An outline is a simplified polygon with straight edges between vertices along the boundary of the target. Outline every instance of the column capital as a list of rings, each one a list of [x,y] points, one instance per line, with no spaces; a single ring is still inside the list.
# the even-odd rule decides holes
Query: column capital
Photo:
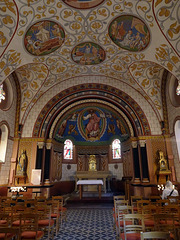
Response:
[[[46,147],[49,151],[51,149],[52,145],[52,143],[46,143]]]
[[[145,147],[146,143],[146,140],[139,140],[140,147]]]
[[[132,144],[132,148],[137,148],[137,144],[138,146],[137,141],[133,141]]]
[[[37,142],[37,145],[39,149],[44,149],[42,148],[46,145],[45,144],[44,142]]]

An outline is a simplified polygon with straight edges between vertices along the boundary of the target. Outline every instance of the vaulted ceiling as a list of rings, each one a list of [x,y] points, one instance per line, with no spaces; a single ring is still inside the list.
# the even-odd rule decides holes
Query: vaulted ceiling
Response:
[[[135,92],[142,95],[147,102],[151,105],[159,120],[163,120],[163,114],[161,90],[162,78],[165,69],[180,80],[180,22],[179,18],[180,6],[180,0],[83,0],[5,0],[0,2],[0,81],[3,82],[11,73],[15,72],[20,85],[21,94],[20,115],[20,123],[24,123],[25,119],[39,99],[51,89],[58,84],[64,85],[68,80],[69,87],[76,85],[76,78],[84,76],[88,76],[85,83],[93,83],[93,76],[104,77],[118,82],[117,88],[121,90],[121,86],[125,84],[133,88]]]

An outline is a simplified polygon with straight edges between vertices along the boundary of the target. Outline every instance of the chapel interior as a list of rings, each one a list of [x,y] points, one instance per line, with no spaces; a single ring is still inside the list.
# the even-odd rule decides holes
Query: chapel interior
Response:
[[[0,195],[11,195],[10,187],[28,186],[26,194],[32,198],[35,194],[43,195],[49,198],[55,195],[70,195],[78,191],[77,181],[85,179],[94,180],[102,180],[102,198],[104,193],[123,193],[128,198],[132,195],[142,195],[146,198],[152,195],[160,194],[158,187],[169,179],[180,190],[180,46],[180,38],[179,1],[153,0],[83,0],[45,0],[5,0],[0,2],[0,100]],[[89,185],[85,190],[90,193],[96,189]]]

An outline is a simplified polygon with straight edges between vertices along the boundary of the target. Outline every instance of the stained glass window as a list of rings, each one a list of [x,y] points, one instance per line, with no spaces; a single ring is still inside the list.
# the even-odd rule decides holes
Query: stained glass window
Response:
[[[176,94],[179,95],[180,95],[180,81],[178,81],[178,85],[176,89]]]
[[[5,100],[5,93],[3,89],[3,84],[1,84],[0,87],[0,102],[3,100]]]
[[[67,139],[64,143],[64,159],[73,159],[73,144],[71,140]]]
[[[119,139],[115,139],[112,143],[112,151],[113,159],[120,159],[121,157],[121,144]]]

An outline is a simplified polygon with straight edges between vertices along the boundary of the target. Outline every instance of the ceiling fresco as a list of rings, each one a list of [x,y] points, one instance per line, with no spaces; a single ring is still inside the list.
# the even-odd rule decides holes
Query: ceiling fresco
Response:
[[[135,89],[139,95],[140,94],[150,103],[159,120],[163,119],[161,92],[161,84],[163,71],[166,69],[178,79],[180,79],[180,61],[179,57],[180,49],[180,26],[179,19],[180,1],[176,0],[109,0],[105,1],[101,0],[86,0],[82,1],[74,0],[5,0],[0,2],[0,79],[0,83],[4,81],[14,70],[19,80],[22,95],[21,100],[21,104],[20,123],[24,122],[31,110],[38,100],[43,94],[47,94],[52,87],[58,84],[65,84],[66,81],[72,81],[72,86],[77,84],[72,80],[76,77],[94,75],[108,77],[119,81],[117,88],[121,89],[121,82],[125,83]],[[86,80],[88,84],[88,78]]]

